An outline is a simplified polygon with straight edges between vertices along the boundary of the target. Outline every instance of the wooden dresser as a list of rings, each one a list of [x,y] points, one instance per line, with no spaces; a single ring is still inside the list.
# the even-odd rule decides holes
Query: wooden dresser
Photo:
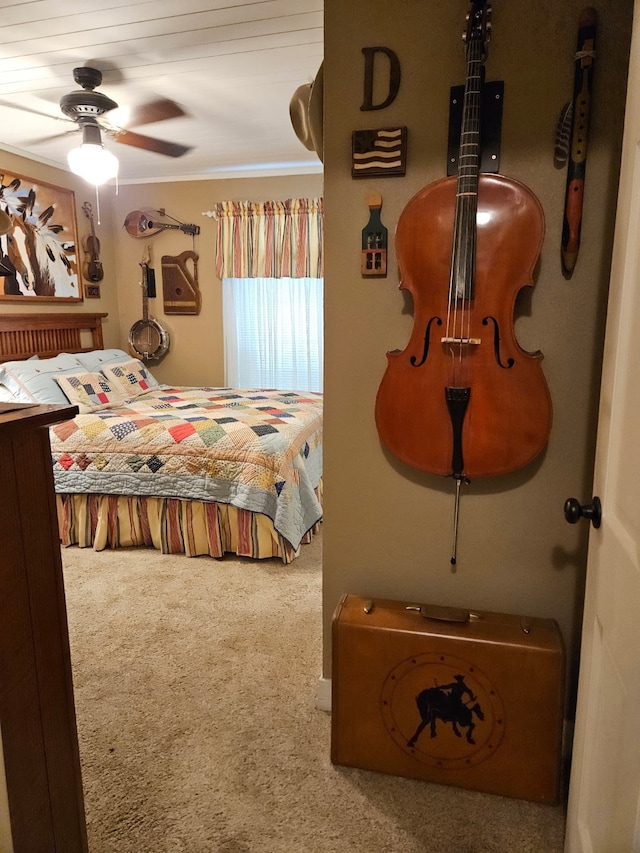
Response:
[[[33,406],[0,412],[0,722],[14,853],[86,853],[88,849],[73,693],[61,555],[58,532],[48,427],[78,414],[75,406]]]

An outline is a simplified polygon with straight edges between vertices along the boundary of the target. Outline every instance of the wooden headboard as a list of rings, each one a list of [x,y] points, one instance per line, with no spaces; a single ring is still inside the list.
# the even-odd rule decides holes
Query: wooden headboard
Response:
[[[104,313],[56,313],[44,314],[17,313],[13,314],[0,314],[0,362],[5,361],[25,359],[35,354],[43,358],[52,357],[62,352],[82,352],[103,348],[102,319],[108,315]]]

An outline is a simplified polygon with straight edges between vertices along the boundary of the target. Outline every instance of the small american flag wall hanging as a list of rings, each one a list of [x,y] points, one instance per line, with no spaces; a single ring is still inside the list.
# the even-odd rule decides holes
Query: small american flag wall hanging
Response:
[[[406,168],[406,157],[407,127],[402,127],[370,130],[358,130],[352,132],[352,177],[371,177],[404,176]]]

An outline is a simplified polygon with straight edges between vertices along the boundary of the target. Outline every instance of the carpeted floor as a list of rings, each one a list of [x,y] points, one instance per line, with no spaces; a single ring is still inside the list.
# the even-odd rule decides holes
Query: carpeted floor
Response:
[[[289,567],[277,561],[168,557],[146,549],[100,553],[74,548],[63,551],[77,714],[91,853],[379,853],[559,853],[563,848],[564,809],[338,767],[329,761],[330,716],[314,707],[321,662],[321,542],[320,537]]]

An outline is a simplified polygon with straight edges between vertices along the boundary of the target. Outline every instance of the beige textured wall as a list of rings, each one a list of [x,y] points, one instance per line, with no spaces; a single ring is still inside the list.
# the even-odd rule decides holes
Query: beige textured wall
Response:
[[[613,229],[632,4],[631,0],[605,0],[598,4],[599,25],[581,251],[573,280],[565,281],[560,268],[561,224],[566,173],[553,168],[554,129],[562,105],[571,98],[578,18],[584,2],[494,0],[492,37],[486,79],[506,81],[500,171],[526,184],[538,195],[545,211],[547,232],[533,293],[518,305],[516,331],[522,347],[544,352],[543,366],[554,403],[554,423],[548,448],[532,465],[514,474],[474,481],[464,492],[461,505],[457,572],[450,567],[454,482],[406,467],[384,451],[378,439],[373,412],[376,392],[386,366],[386,351],[405,348],[412,327],[411,304],[398,290],[397,266],[392,248],[387,279],[361,279],[359,272],[360,232],[368,220],[367,197],[373,188],[383,194],[382,220],[392,234],[400,212],[418,189],[446,174],[449,87],[465,81],[464,49],[460,38],[469,4],[465,0],[443,3],[433,0],[351,0],[325,0],[325,186],[326,242],[325,496],[324,549],[325,675],[330,673],[330,619],[339,597],[345,592],[556,618],[560,624],[573,661],[576,657],[588,533],[586,522],[571,528],[562,517],[566,497],[590,498],[602,335]],[[352,129],[407,126],[408,155],[406,177],[352,180],[350,170]],[[397,99],[384,110],[363,113],[363,47],[386,46],[397,52],[403,77]]]
[[[122,186],[115,201],[113,231],[116,260],[121,347],[126,348],[129,329],[141,316],[142,303],[140,262],[146,245],[151,249],[151,263],[156,273],[157,297],[149,301],[149,311],[169,332],[171,343],[169,353],[157,364],[150,364],[153,373],[160,381],[179,384],[224,384],[221,281],[215,275],[215,249],[216,221],[202,214],[217,202],[227,200],[244,200],[259,201],[297,197],[314,197],[322,194],[322,174],[281,178],[266,178],[147,184]],[[162,255],[177,255],[194,248],[193,238],[175,230],[164,230],[147,239],[131,237],[122,225],[129,211],[145,208],[156,210],[161,208],[181,222],[199,225],[202,232],[195,237],[195,250],[198,255],[198,277],[202,300],[201,314],[194,316],[163,315],[161,260]]]

